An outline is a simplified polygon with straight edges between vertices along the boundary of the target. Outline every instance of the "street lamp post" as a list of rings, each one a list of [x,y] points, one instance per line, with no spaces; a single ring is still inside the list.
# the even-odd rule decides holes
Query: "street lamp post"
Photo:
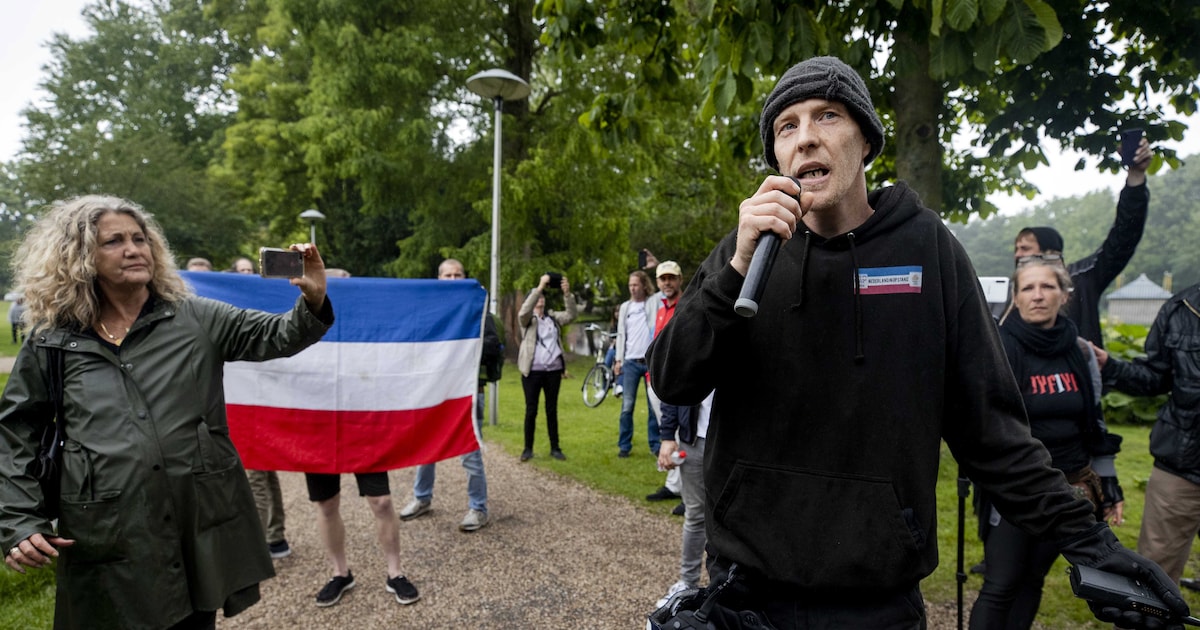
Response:
[[[308,209],[299,214],[300,218],[309,222],[310,228],[310,243],[316,244],[315,231],[315,227],[316,223],[325,219],[325,215],[316,209]]]
[[[501,182],[501,157],[502,117],[503,101],[524,99],[530,92],[530,86],[525,80],[503,69],[490,69],[476,74],[468,78],[466,84],[469,90],[482,97],[492,99],[494,106],[494,126],[493,188],[491,238],[490,301],[490,313],[495,314],[498,309],[499,275],[500,200]],[[498,390],[496,384],[491,384],[489,392],[489,405],[492,424],[496,425],[498,414]]]

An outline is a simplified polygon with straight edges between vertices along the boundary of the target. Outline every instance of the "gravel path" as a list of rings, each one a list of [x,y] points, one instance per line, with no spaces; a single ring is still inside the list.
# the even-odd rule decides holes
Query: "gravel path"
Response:
[[[677,578],[681,518],[654,515],[628,500],[598,494],[580,484],[526,464],[492,444],[485,451],[491,525],[470,535],[456,529],[466,509],[465,476],[456,459],[439,465],[432,513],[399,526],[403,570],[419,589],[423,599],[412,606],[401,606],[384,590],[385,564],[378,551],[373,520],[364,500],[358,497],[351,474],[342,476],[342,515],[346,522],[348,558],[358,584],[335,607],[315,607],[314,596],[331,575],[315,526],[315,509],[308,501],[302,474],[281,473],[292,556],[276,561],[277,577],[263,584],[263,601],[231,620],[218,618],[218,629],[307,629],[446,628],[525,629],[542,628],[639,629],[656,601]],[[389,473],[396,512],[411,498],[412,469]],[[930,629],[955,628],[953,604],[929,605]]]
[[[517,461],[494,445],[483,453],[489,484],[490,526],[469,535],[456,529],[466,510],[465,474],[457,459],[439,464],[432,513],[400,525],[402,569],[421,592],[421,602],[402,607],[384,589],[386,566],[378,550],[373,519],[350,474],[342,477],[342,515],[346,522],[348,556],[357,584],[335,607],[317,608],[314,596],[331,575],[316,529],[314,507],[308,502],[302,473],[280,473],[292,556],[276,561],[277,577],[263,584],[263,601],[233,619],[219,619],[218,628],[350,628],[543,628],[576,627],[629,629],[643,626],[646,613],[676,578],[680,519],[651,514],[624,499],[598,495],[582,485]],[[396,512],[411,498],[413,469],[389,473]],[[646,541],[673,541],[662,548],[645,545]]]

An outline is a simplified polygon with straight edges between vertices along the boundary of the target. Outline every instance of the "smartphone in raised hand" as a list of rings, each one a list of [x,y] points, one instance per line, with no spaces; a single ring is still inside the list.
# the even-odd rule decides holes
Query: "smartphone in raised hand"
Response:
[[[265,278],[295,278],[302,277],[304,273],[304,264],[301,252],[284,249],[262,247],[259,252],[259,263],[260,275]]]
[[[1143,135],[1143,130],[1140,128],[1132,128],[1124,130],[1120,134],[1120,140],[1119,149],[1122,165],[1127,167],[1132,166],[1135,162],[1135,157]]]

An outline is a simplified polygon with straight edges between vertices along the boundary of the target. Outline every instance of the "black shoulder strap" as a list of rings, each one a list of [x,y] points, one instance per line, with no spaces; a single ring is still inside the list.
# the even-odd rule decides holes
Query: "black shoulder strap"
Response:
[[[56,423],[60,425],[64,412],[64,352],[60,347],[47,347],[48,357],[48,365],[50,372],[50,392],[55,404],[55,413]]]
[[[65,429],[63,392],[64,388],[64,352],[60,347],[47,346],[47,354],[49,377],[48,384],[49,392],[54,402],[55,407],[54,432],[47,431],[43,438],[44,443],[47,437],[52,441],[43,444],[41,450],[45,455],[48,461],[46,464],[57,461],[60,450],[66,439]]]

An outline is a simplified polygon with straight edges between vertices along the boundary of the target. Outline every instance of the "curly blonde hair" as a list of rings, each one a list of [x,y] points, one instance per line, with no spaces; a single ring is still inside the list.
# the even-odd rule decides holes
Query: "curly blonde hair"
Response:
[[[173,255],[160,227],[146,211],[135,203],[113,196],[89,195],[53,203],[23,240],[13,257],[12,266],[18,290],[24,294],[27,309],[23,319],[32,331],[45,328],[68,327],[90,328],[100,315],[101,297],[98,293],[95,257],[98,236],[97,221],[106,213],[121,213],[133,218],[145,234],[153,257],[152,277],[148,287],[152,295],[170,302],[177,302],[191,294],[191,290],[178,274]]]

